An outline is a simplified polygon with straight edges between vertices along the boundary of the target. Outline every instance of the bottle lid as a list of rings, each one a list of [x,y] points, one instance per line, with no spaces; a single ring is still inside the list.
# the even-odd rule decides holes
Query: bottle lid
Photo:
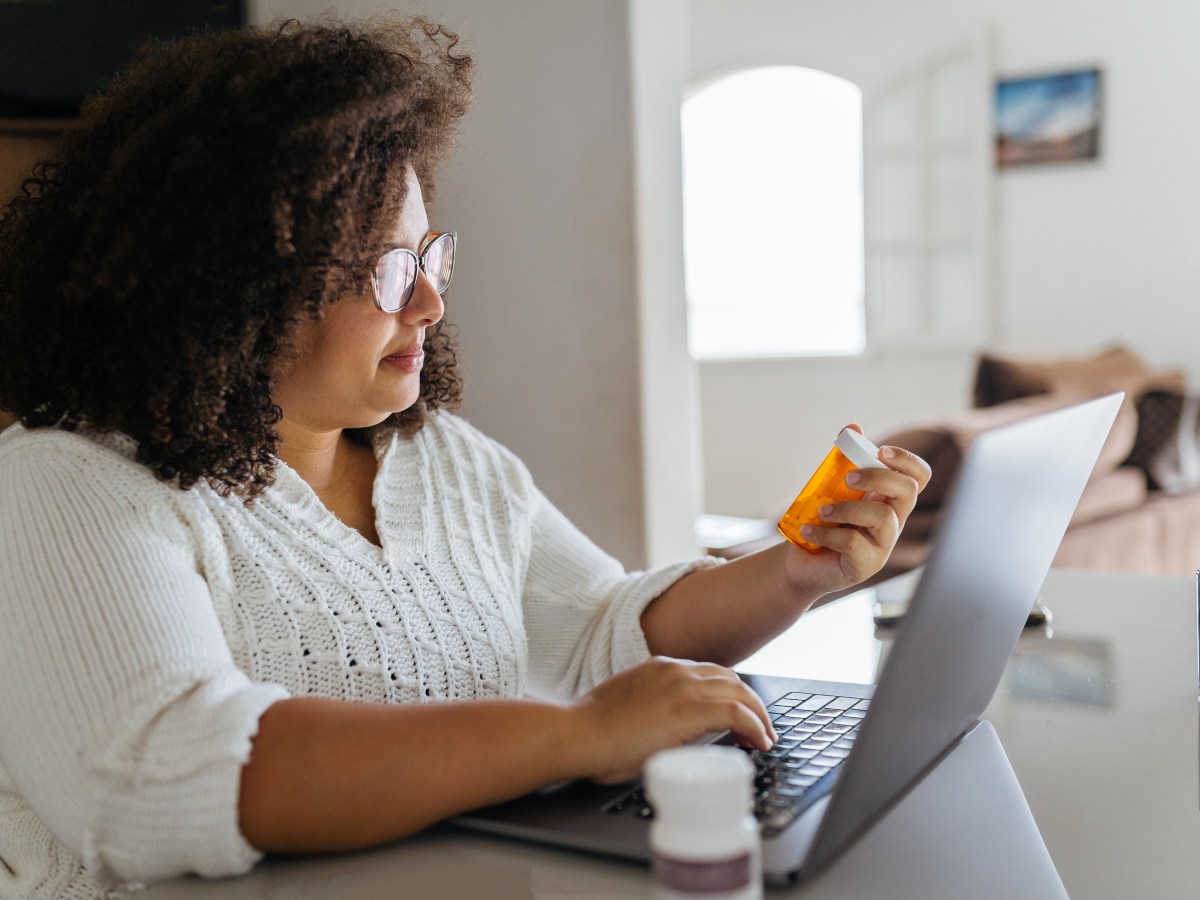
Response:
[[[878,458],[879,448],[859,432],[849,428],[844,428],[839,434],[835,443],[839,451],[845,456],[858,468],[866,468],[870,467],[887,468]]]
[[[645,783],[647,795],[659,821],[685,823],[690,827],[709,822],[736,821],[736,817],[749,813],[752,807],[754,767],[747,754],[733,747],[708,745],[681,747],[658,752],[648,760],[645,771]]]

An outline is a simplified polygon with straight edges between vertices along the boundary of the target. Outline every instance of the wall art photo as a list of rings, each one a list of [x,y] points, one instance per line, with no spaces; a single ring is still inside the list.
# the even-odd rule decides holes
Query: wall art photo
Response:
[[[999,80],[996,89],[996,160],[999,168],[1024,165],[1098,159],[1101,118],[1101,71],[1097,68],[1065,72]]]

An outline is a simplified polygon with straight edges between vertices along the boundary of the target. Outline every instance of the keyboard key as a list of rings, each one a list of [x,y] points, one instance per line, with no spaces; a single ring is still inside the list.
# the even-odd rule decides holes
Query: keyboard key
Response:
[[[838,757],[823,753],[812,759],[812,765],[822,765],[831,768],[839,765],[844,757]]]
[[[789,752],[787,759],[802,762],[806,762],[821,753],[826,748],[810,748],[798,747]]]
[[[791,800],[799,797],[806,793],[810,785],[789,784],[781,786],[777,789],[777,795],[784,798]]]
[[[825,709],[833,709],[844,710],[855,706],[857,699],[850,697],[836,697],[826,705]]]
[[[835,698],[831,696],[818,694],[812,696],[799,705],[801,709],[815,710],[820,709]]]
[[[830,757],[836,759],[845,759],[849,754],[849,748],[840,748],[835,745],[825,749],[821,755],[825,757]]]
[[[844,738],[836,741],[830,746],[834,749],[847,751],[853,748],[853,740]]]
[[[819,738],[829,739],[830,741],[839,739],[848,734],[851,729],[847,729],[841,726],[831,725],[823,726],[818,732],[806,736],[810,739]]]
[[[810,763],[809,765],[799,770],[799,775],[805,775],[812,776],[819,778],[825,774],[828,771],[829,767]]]
[[[776,706],[788,708],[793,708],[812,695],[806,694],[788,694],[773,701],[770,706],[774,707]]]
[[[833,742],[832,739],[813,738],[815,739],[807,740],[800,745],[802,749],[808,750],[810,749],[821,750]]]
[[[819,776],[803,775],[798,773],[788,779],[788,784],[795,784],[801,787],[806,788],[810,787],[819,780]]]
[[[860,701],[854,705],[853,709],[864,710],[868,709],[870,704],[869,700],[864,699]]]

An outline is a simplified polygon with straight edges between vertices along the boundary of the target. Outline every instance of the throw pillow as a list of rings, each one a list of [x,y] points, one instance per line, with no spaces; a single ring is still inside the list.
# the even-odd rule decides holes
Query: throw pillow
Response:
[[[1180,427],[1184,401],[1183,392],[1160,390],[1148,390],[1137,399],[1138,425],[1138,434],[1126,462],[1145,471],[1150,478],[1153,487],[1158,487],[1151,473],[1151,464],[1176,435]]]
[[[1146,468],[1147,475],[1152,485],[1168,494],[1180,494],[1200,488],[1200,395],[1190,395],[1178,398],[1178,414],[1175,420],[1174,432],[1151,457]]]
[[[908,449],[925,459],[932,471],[930,482],[918,497],[916,507],[922,509],[940,506],[952,483],[970,442],[981,431],[1004,425],[1088,399],[1089,395],[1067,392],[1023,398],[985,409],[965,410],[915,422],[887,436],[880,442]],[[1121,407],[1094,469],[1094,475],[1110,472],[1125,460],[1134,444],[1138,427],[1136,409],[1128,397]]]
[[[1170,390],[1182,393],[1186,386],[1186,375],[1181,371],[1154,372],[1148,369],[1140,358],[1125,347],[1117,346],[1092,356],[1036,360],[1021,360],[983,353],[978,362],[974,387],[974,403],[976,407],[985,407],[1032,395],[1065,391],[1082,392],[1097,396],[1122,389],[1135,400],[1149,389]]]

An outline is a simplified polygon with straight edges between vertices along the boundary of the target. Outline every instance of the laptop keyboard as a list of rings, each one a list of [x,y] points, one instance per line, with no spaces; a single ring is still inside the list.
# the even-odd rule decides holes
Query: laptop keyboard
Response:
[[[770,704],[768,711],[779,738],[771,750],[746,749],[756,767],[754,813],[763,835],[768,838],[785,828],[807,808],[829,792],[837,781],[841,764],[848,756],[870,701],[862,698],[803,693],[789,693]],[[603,811],[612,815],[631,814],[643,819],[653,818],[653,810],[647,801],[643,789],[639,787],[606,806]]]

